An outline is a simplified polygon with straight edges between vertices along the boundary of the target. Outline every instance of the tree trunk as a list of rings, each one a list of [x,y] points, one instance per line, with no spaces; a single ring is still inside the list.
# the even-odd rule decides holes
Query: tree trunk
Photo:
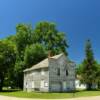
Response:
[[[0,83],[0,91],[2,91],[2,87]]]
[[[2,91],[3,84],[4,78],[2,74],[0,74],[0,91]]]
[[[100,82],[98,82],[98,89],[100,89]]]
[[[3,84],[3,80],[1,78],[0,80],[0,91],[2,91]]]

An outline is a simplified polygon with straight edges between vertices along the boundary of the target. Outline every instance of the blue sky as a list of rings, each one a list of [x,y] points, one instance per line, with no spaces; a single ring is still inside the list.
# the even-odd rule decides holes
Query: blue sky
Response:
[[[67,37],[70,47],[68,50],[70,59],[74,60],[75,62],[80,63],[84,58],[84,47],[85,41],[89,38],[91,39],[93,46],[95,57],[99,62],[100,60],[100,43],[99,45],[100,39],[100,0],[0,0],[0,38],[3,38],[8,36],[11,34],[15,34],[16,32],[15,28],[17,23],[28,23],[33,25],[33,28],[37,22],[42,21],[48,21],[55,22],[59,31],[62,31],[66,33]]]

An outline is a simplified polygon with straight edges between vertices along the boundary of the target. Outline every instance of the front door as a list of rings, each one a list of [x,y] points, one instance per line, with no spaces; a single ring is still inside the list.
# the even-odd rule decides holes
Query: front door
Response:
[[[44,80],[42,80],[41,83],[41,88],[44,88]]]
[[[63,84],[62,88],[63,86],[63,91],[66,91],[67,87],[66,81],[63,81],[63,82],[62,86]]]

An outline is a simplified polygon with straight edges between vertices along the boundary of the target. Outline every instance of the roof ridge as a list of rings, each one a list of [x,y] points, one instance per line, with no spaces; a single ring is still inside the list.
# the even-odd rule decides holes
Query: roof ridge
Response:
[[[57,55],[47,58],[46,58],[38,63],[29,68],[25,69],[24,72],[27,71],[34,69],[41,68],[43,68],[48,67],[49,60],[48,62],[49,58],[51,59],[54,58],[52,59],[57,59],[63,55],[63,53]]]

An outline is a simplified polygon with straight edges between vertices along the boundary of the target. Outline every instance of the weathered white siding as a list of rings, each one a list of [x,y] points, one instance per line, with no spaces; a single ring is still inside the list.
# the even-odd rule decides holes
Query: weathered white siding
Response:
[[[48,87],[47,84],[49,84],[49,80],[48,77],[49,79],[48,73],[48,69],[46,68],[44,69],[40,69],[28,72],[24,73],[24,90],[26,91],[30,91],[28,92],[36,90],[37,91],[48,91]]]
[[[53,92],[52,91],[58,92],[63,91],[70,91],[75,89],[75,65],[76,64],[67,62],[66,57],[67,56],[61,56],[60,58],[56,60],[54,59],[50,59],[49,62],[49,91]],[[57,74],[58,69],[60,69],[60,75]],[[68,75],[66,75],[66,71],[68,71]]]

